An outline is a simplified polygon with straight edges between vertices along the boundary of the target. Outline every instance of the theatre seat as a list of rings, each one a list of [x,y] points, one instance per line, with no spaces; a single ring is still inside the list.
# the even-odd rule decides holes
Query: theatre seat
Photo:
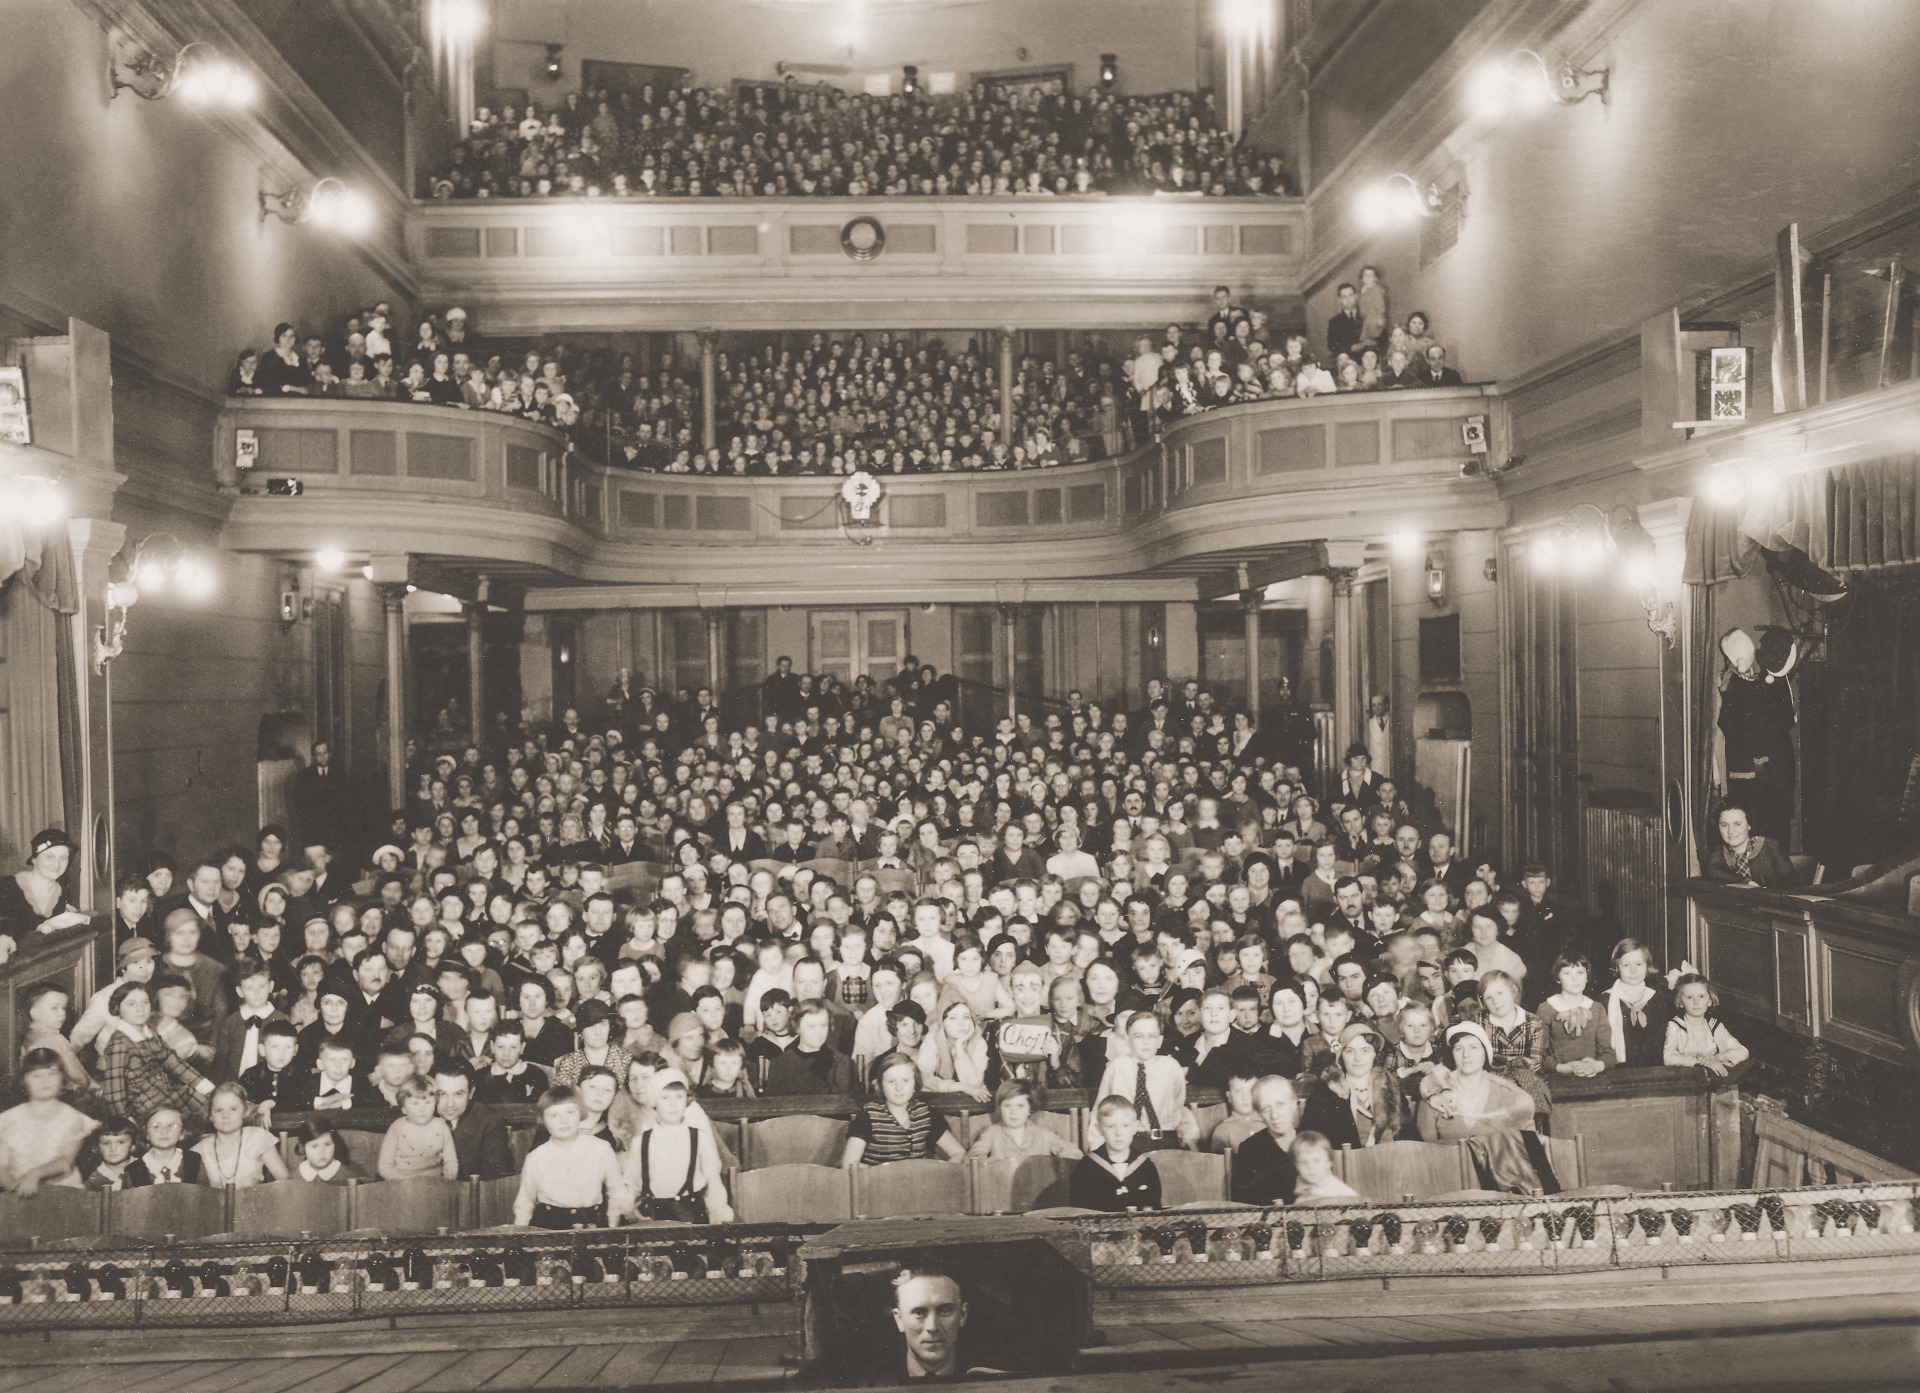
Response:
[[[44,1185],[32,1199],[22,1199],[10,1194],[0,1197],[0,1244],[23,1247],[36,1238],[43,1242],[66,1238],[96,1236],[104,1231],[104,1193],[69,1186]]]
[[[1224,1155],[1178,1150],[1163,1150],[1150,1153],[1160,1177],[1163,1207],[1170,1208],[1203,1201],[1225,1201],[1229,1196],[1227,1159]]]
[[[852,1214],[849,1172],[836,1165],[789,1164],[732,1173],[728,1181],[738,1219],[746,1223],[831,1223],[847,1220]]]
[[[1542,1137],[1549,1163],[1552,1167],[1559,1185],[1564,1189],[1584,1188],[1588,1184],[1586,1147],[1583,1135],[1569,1138],[1559,1137]]]
[[[337,1133],[339,1145],[344,1148],[343,1159],[350,1160],[368,1175],[376,1174],[381,1147],[384,1139],[384,1132],[348,1129],[342,1128]]]
[[[1334,1153],[1336,1172],[1365,1199],[1386,1203],[1398,1202],[1409,1195],[1418,1200],[1475,1186],[1477,1182],[1464,1142],[1396,1141],[1363,1148],[1342,1147]]]
[[[848,1121],[807,1114],[796,1115],[750,1121],[744,1129],[743,1166],[748,1171],[783,1165],[806,1164],[839,1167],[843,1161],[848,1131]]]
[[[352,1229],[369,1229],[384,1233],[430,1234],[442,1228],[450,1230],[458,1225],[461,1182],[434,1177],[392,1181],[363,1182],[351,1187],[350,1218]]]
[[[877,1166],[854,1166],[853,1205],[855,1218],[871,1218],[955,1215],[968,1212],[967,1173],[963,1165],[948,1161],[916,1160],[893,1162]]]
[[[106,1231],[115,1235],[158,1239],[171,1235],[181,1240],[196,1239],[225,1230],[225,1191],[199,1185],[169,1184],[142,1187],[110,1193]]]
[[[463,1201],[460,1225],[463,1229],[480,1229],[512,1224],[513,1220],[513,1206],[521,1182],[517,1175],[467,1182],[463,1187]]]
[[[809,871],[816,877],[829,877],[842,887],[850,885],[852,875],[852,863],[846,860],[835,858],[815,858],[800,863],[796,869]]]
[[[913,871],[904,869],[874,869],[865,873],[873,876],[880,891],[883,896],[897,891],[912,896],[919,895],[919,880]]]
[[[1033,1210],[1065,1206],[1069,1203],[1072,1173],[1078,1162],[1065,1157],[1028,1157],[1017,1161],[976,1159],[967,1161],[970,1214],[1024,1214]]]
[[[348,1189],[343,1185],[310,1183],[296,1179],[234,1189],[231,1230],[236,1236],[248,1237],[313,1235],[320,1238],[344,1232],[350,1227]]]
[[[772,858],[756,858],[748,863],[750,873],[764,871],[778,878],[792,869],[793,864]]]
[[[1076,1146],[1080,1145],[1080,1124],[1077,1110],[1060,1111],[1036,1111],[1033,1115],[1033,1122],[1058,1136],[1063,1141]],[[994,1116],[991,1111],[983,1110],[976,1112],[946,1114],[945,1120],[951,1132],[969,1147],[993,1124]]]

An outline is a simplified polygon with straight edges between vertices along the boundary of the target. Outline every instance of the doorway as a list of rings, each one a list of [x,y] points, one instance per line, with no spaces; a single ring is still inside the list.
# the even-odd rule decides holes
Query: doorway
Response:
[[[818,610],[809,612],[810,670],[822,676],[833,675],[850,688],[859,675],[868,675],[878,685],[894,678],[908,649],[908,612],[904,609],[875,610]]]

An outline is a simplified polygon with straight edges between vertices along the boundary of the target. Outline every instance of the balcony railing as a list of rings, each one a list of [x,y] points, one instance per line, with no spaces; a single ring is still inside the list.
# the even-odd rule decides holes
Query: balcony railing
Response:
[[[376,402],[248,399],[224,412],[219,454],[230,479],[236,430],[254,431],[259,456],[228,521],[228,543],[242,549],[297,554],[326,542],[382,553],[415,553],[540,567],[560,582],[723,585],[898,571],[924,583],[1131,577],[1158,570],[1196,574],[1218,553],[1304,541],[1375,539],[1409,523],[1431,532],[1500,524],[1499,504],[1485,478],[1463,478],[1465,425],[1488,408],[1480,388],[1458,388],[1249,403],[1183,419],[1154,444],[1118,460],[1033,470],[885,476],[882,498],[869,524],[850,520],[835,476],[748,478],[638,473],[583,463],[557,432],[504,415]],[[302,497],[267,496],[261,479],[300,479]]]
[[[794,307],[809,307],[808,323],[855,322],[868,327],[967,327],[1030,322],[1038,309],[1048,324],[1123,327],[1189,317],[1216,282],[1268,303],[1298,296],[1307,240],[1307,208],[1295,199],[1059,198],[792,200],[680,199],[506,200],[416,204],[407,229],[408,250],[423,274],[428,303],[461,302],[488,333],[517,334],[561,329],[632,329],[635,303],[645,304],[647,328],[780,328],[792,325]],[[843,232],[866,218],[881,234],[871,256],[860,259],[843,247]]]

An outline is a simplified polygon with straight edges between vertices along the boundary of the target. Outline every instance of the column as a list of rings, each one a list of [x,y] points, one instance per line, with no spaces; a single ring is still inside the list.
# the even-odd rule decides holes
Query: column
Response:
[[[484,712],[485,677],[484,622],[488,607],[484,601],[474,601],[463,604],[467,630],[467,663],[470,740],[477,744],[482,741],[486,726]]]
[[[1006,681],[1006,715],[1011,721],[1017,713],[1018,623],[1020,605],[1003,603],[998,606],[1002,632]]]
[[[1334,765],[1338,768],[1345,751],[1358,737],[1361,727],[1358,698],[1358,632],[1357,597],[1355,580],[1357,568],[1336,566],[1326,570],[1332,594],[1334,653],[1333,711],[1334,717]]]
[[[1244,616],[1246,649],[1245,660],[1245,675],[1247,694],[1247,711],[1257,725],[1259,719],[1261,704],[1261,679],[1259,653],[1261,626],[1260,616],[1264,600],[1264,588],[1243,592],[1240,598]]]
[[[405,582],[383,582],[376,587],[382,601],[386,619],[387,749],[389,808],[405,807],[407,795],[407,635],[404,607],[408,586]]]
[[[699,335],[701,394],[701,442],[703,450],[717,446],[716,413],[716,373],[715,352],[717,335],[712,331],[702,331]]]
[[[1016,436],[1014,413],[1014,391],[1015,369],[1014,340],[1017,330],[1010,327],[1001,331],[998,344],[999,396],[1002,425],[1002,438],[1010,450]]]
[[[725,670],[724,627],[725,610],[709,609],[704,612],[707,633],[708,683],[717,705],[724,691],[723,678]]]

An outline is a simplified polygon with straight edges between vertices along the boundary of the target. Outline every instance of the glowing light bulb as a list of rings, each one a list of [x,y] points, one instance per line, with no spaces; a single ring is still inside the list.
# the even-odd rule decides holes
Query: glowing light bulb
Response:
[[[1396,532],[1391,539],[1390,544],[1393,554],[1402,559],[1413,559],[1422,555],[1424,538],[1420,532],[1409,528]]]
[[[372,230],[377,216],[373,202],[364,192],[330,180],[324,180],[315,188],[310,201],[310,217],[314,224],[324,230],[351,237],[363,236]]]
[[[132,576],[135,583],[144,593],[151,594],[163,593],[166,589],[168,580],[166,568],[155,560],[145,560],[138,565]]]
[[[50,480],[34,480],[27,484],[21,506],[24,519],[30,528],[39,529],[50,526],[65,517],[67,509],[65,496],[61,489]]]
[[[1744,500],[1747,491],[1745,481],[1738,468],[1722,464],[1711,471],[1705,483],[1705,490],[1710,501],[1722,507],[1736,506]]]
[[[176,567],[176,573],[182,592],[190,599],[201,600],[210,597],[214,592],[216,585],[216,577],[210,564],[198,557],[183,557]]]
[[[1621,565],[1621,578],[1627,586],[1636,590],[1646,590],[1656,588],[1659,577],[1659,569],[1656,557],[1651,552],[1642,552],[1624,558]]]
[[[329,573],[337,573],[344,567],[346,560],[344,552],[338,548],[328,547],[315,552],[315,562],[318,568]]]

